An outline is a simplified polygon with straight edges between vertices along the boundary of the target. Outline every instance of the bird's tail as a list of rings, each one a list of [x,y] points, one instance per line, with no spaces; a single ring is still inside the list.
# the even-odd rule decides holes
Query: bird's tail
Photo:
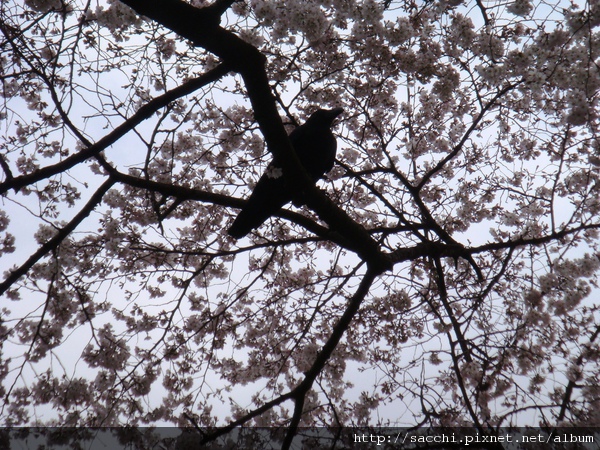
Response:
[[[260,226],[271,216],[277,213],[281,207],[291,200],[290,194],[283,184],[277,179],[271,179],[264,177],[258,183],[248,201],[231,226],[228,230],[228,234],[237,239],[241,238],[248,234],[251,230]]]
[[[266,221],[271,214],[265,211],[258,211],[242,210],[236,218],[231,226],[228,230],[228,234],[234,238],[239,239],[245,236],[253,229],[259,227],[262,223]]]
[[[271,216],[279,211],[283,205],[290,201],[292,197],[281,176],[275,177],[265,173],[259,180],[247,202],[231,226],[228,230],[228,234],[234,238],[238,239],[246,235],[253,229],[258,227],[262,224]]]

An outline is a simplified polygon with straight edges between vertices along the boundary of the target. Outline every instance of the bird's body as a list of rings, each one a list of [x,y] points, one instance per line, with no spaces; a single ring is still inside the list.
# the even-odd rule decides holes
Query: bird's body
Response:
[[[311,179],[315,182],[332,169],[335,160],[336,150],[336,140],[331,130],[331,126],[335,118],[342,112],[342,108],[336,108],[331,110],[320,109],[313,113],[305,123],[293,130],[289,137],[291,142],[302,165]],[[297,198],[298,194],[292,190],[283,177],[281,168],[277,161],[273,161],[259,180],[246,204],[227,232],[234,238],[241,238],[260,225],[287,203]]]

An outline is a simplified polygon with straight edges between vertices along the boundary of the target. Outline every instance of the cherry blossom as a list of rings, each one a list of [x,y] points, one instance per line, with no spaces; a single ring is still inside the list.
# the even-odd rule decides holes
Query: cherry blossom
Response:
[[[289,448],[297,426],[474,426],[490,432],[500,426],[600,425],[599,398],[600,144],[598,140],[600,3],[439,1],[318,0],[266,1],[27,0],[6,2],[0,14],[1,122],[5,138],[0,144],[0,250],[2,266],[0,325],[0,414],[6,426],[52,425],[91,426],[172,424],[179,426],[282,426],[287,430],[283,448]],[[345,108],[333,129],[339,147],[335,168],[315,185],[297,164],[287,135],[318,108]],[[237,242],[225,233],[263,172],[296,186],[302,200],[289,205]],[[208,432],[204,444],[218,437]]]

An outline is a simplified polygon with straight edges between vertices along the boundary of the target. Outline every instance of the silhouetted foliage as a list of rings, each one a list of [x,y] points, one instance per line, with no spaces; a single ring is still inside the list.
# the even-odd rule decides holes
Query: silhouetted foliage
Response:
[[[0,327],[0,415],[6,425],[112,426],[153,424],[286,427],[282,447],[288,447],[298,427],[351,425],[470,426],[482,431],[521,425],[598,425],[600,418],[598,278],[600,210],[600,150],[598,124],[600,4],[554,2],[313,0],[191,0],[27,0],[3,2],[0,18],[3,140],[0,144],[0,250],[2,265]],[[318,108],[330,109],[342,106],[345,112],[336,123],[337,158],[314,159],[296,127]],[[235,241],[226,233],[243,207],[257,219],[231,234],[247,237]],[[252,206],[265,190],[274,204],[264,215]],[[329,130],[314,150],[331,149]],[[275,166],[281,178],[265,181]]]

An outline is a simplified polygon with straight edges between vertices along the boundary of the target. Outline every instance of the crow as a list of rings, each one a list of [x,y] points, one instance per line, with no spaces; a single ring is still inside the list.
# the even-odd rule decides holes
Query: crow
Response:
[[[341,107],[329,110],[320,109],[313,113],[304,124],[294,129],[289,136],[290,140],[303,167],[309,176],[315,183],[333,168],[336,154],[336,140],[331,130],[334,119],[344,111]],[[246,235],[253,229],[258,227],[270,217],[276,213],[288,202],[292,201],[297,204],[299,193],[289,186],[284,179],[281,167],[276,160],[273,160],[259,180],[245,205],[229,229],[228,234],[237,239]]]

